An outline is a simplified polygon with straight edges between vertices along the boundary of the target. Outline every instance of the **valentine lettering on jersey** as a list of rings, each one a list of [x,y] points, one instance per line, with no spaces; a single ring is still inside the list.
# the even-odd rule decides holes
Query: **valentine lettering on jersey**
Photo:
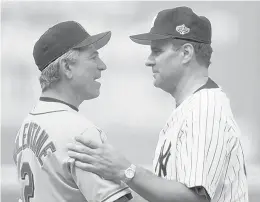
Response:
[[[19,145],[19,140],[17,139],[15,144],[16,144],[15,152],[14,155],[14,159],[16,159],[16,155],[23,150],[27,149],[27,148],[31,150],[34,153],[38,160],[38,161],[42,167],[43,165],[42,157],[46,156],[48,150],[52,152],[52,153],[56,151],[55,144],[51,141],[48,143],[43,147],[43,146],[48,140],[49,135],[47,134],[45,130],[40,127],[37,123],[31,122],[30,123],[26,123],[22,129],[22,134],[23,132],[22,139],[22,145]]]

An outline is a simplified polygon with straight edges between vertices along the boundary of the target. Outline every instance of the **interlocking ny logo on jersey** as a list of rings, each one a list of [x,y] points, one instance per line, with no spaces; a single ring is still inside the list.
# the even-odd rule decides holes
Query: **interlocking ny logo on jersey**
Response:
[[[156,166],[155,171],[157,171],[159,165],[159,169],[158,176],[161,177],[163,173],[164,178],[166,175],[167,177],[167,166],[169,158],[171,154],[170,152],[171,148],[171,141],[170,144],[169,144],[167,149],[164,154],[164,149],[166,144],[166,140],[165,139],[163,146],[162,145],[160,153]]]
[[[186,34],[190,32],[190,28],[186,27],[184,24],[176,27],[176,31],[180,33],[182,35]]]

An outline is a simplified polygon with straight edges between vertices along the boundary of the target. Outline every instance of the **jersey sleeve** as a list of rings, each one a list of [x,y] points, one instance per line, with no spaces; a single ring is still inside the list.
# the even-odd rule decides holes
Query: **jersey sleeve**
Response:
[[[176,162],[177,180],[188,187],[196,191],[197,194],[204,195],[208,198],[213,199],[221,176],[226,171],[224,171],[227,159],[228,148],[227,145],[228,136],[227,134],[229,129],[227,123],[227,119],[224,115],[224,110],[222,106],[217,104],[215,100],[211,100],[207,98],[201,99],[197,107],[190,111],[188,117],[184,122],[176,144]]]
[[[123,183],[119,185],[120,184],[113,183],[115,182],[105,180],[94,174],[86,171],[84,171],[74,166],[74,160],[70,159],[70,168],[72,176],[75,182],[82,193],[88,201],[112,202],[115,201],[121,202],[130,200],[132,197],[130,189],[127,185]],[[92,139],[92,140],[100,143],[105,141],[106,139],[106,135],[102,131],[98,129],[93,127],[94,128],[89,128],[81,135],[87,136],[87,137]]]

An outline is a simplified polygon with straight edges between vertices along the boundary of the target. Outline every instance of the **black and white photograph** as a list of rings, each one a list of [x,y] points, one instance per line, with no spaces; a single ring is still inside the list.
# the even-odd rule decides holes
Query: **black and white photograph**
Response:
[[[260,2],[253,1],[15,1],[3,0],[1,6],[1,194],[2,202],[206,202],[260,202],[260,108],[259,104],[260,96],[259,86],[260,64],[259,58],[260,48]]]

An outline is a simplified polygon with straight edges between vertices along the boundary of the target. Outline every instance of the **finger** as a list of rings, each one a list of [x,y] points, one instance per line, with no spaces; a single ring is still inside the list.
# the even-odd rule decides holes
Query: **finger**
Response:
[[[93,165],[91,164],[86,163],[78,161],[75,161],[75,166],[85,171],[91,172],[96,174],[97,171]]]
[[[94,162],[94,158],[92,156],[85,154],[72,151],[68,151],[68,153],[69,157],[73,158],[77,160],[81,161],[85,163],[89,163],[90,164]]]
[[[67,145],[67,149],[73,151],[80,153],[84,153],[89,155],[93,155],[94,153],[95,152],[91,150],[93,149],[90,149],[87,147],[81,144],[76,144],[68,143]]]
[[[95,142],[87,138],[82,135],[78,136],[76,136],[75,139],[78,143],[79,142],[84,145],[90,148],[95,149],[99,148],[99,147],[102,145],[97,142]]]

